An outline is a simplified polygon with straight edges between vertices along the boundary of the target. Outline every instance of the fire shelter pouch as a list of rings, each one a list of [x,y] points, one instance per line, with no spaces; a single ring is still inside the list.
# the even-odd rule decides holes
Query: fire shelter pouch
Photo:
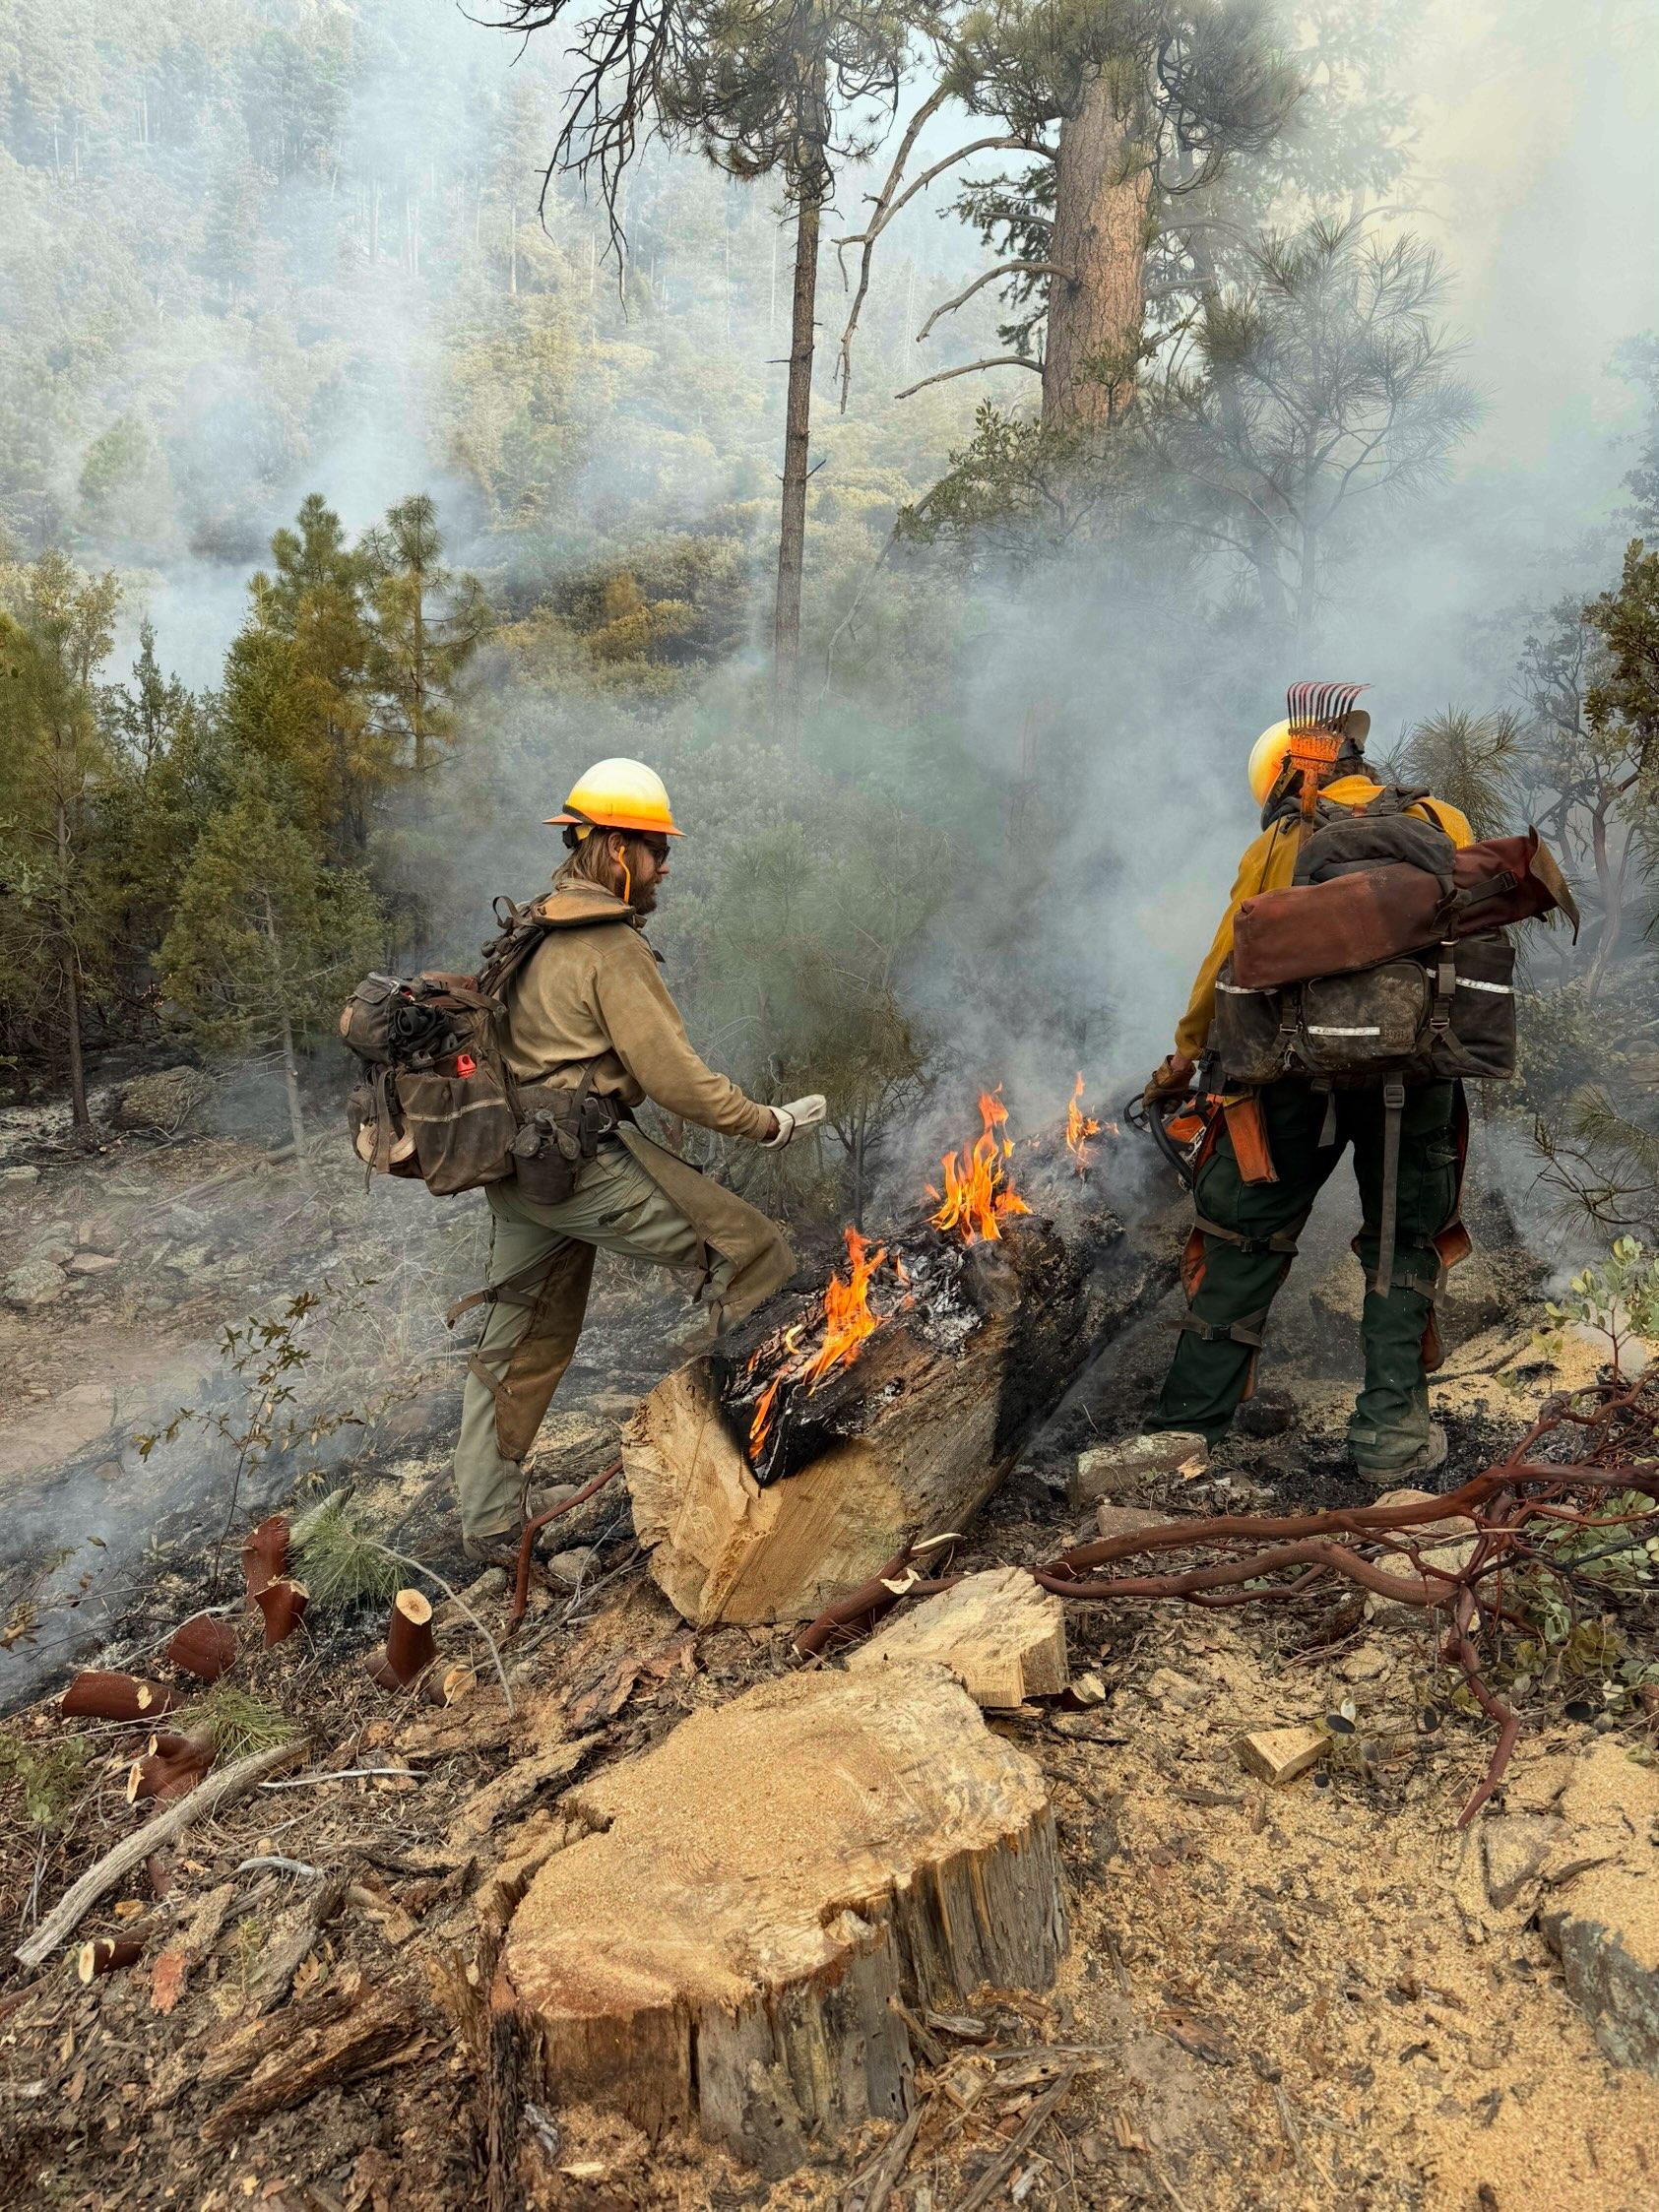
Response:
[[[512,1148],[519,1124],[499,1079],[482,1064],[468,1077],[403,1071],[398,1078],[399,1101],[406,1128],[413,1138],[420,1175],[434,1195],[450,1195],[505,1178],[515,1169]]]

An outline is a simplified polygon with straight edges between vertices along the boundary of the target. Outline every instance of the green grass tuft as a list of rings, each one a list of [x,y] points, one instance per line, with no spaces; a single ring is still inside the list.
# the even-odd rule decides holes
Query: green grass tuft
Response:
[[[43,1829],[57,1826],[82,1794],[93,1749],[88,1739],[78,1737],[36,1745],[11,1734],[0,1734],[0,1783],[15,1781],[21,1788],[26,1815],[32,1824]]]

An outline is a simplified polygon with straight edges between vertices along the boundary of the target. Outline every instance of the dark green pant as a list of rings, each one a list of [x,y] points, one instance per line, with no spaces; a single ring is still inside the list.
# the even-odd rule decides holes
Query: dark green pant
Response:
[[[1198,1176],[1194,1194],[1203,1241],[1204,1271],[1150,1426],[1200,1431],[1213,1441],[1224,1432],[1244,1392],[1269,1306],[1291,1266],[1291,1247],[1320,1189],[1350,1143],[1364,1212],[1359,1250],[1369,1283],[1361,1319],[1367,1371],[1348,1433],[1357,1458],[1378,1468],[1408,1459],[1428,1436],[1430,1426],[1423,1351],[1438,1267],[1432,1240],[1452,1220],[1457,1196],[1456,1086],[1440,1081],[1407,1089],[1401,1123],[1392,1287],[1381,1296],[1374,1288],[1383,1180],[1384,1105],[1380,1089],[1335,1094],[1336,1142],[1320,1146],[1328,1095],[1289,1081],[1264,1088],[1260,1098],[1277,1182],[1246,1183],[1225,1131]]]

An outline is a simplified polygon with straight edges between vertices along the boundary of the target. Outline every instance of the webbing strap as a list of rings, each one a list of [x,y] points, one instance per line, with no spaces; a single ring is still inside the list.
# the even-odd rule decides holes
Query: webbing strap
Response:
[[[1224,1324],[1205,1321],[1189,1311],[1175,1321],[1174,1326],[1180,1332],[1193,1334],[1208,1343],[1232,1342],[1258,1352],[1262,1348],[1263,1334],[1268,1315],[1265,1307],[1232,1324]]]
[[[1195,1214],[1195,1226],[1200,1232],[1230,1244],[1241,1250],[1253,1254],[1272,1253],[1293,1256],[1298,1252],[1300,1232],[1308,1217],[1305,1214],[1293,1228],[1278,1232],[1266,1238],[1253,1237],[1214,1222],[1201,1214]]]
[[[457,1300],[445,1313],[445,1328],[453,1329],[457,1321],[468,1312],[481,1305],[509,1304],[533,1309],[549,1271],[551,1254],[538,1259],[493,1285],[488,1285]]]
[[[1379,1226],[1379,1251],[1374,1287],[1379,1296],[1386,1296],[1391,1288],[1397,1214],[1401,1128],[1406,1087],[1401,1079],[1392,1078],[1383,1087],[1384,1117],[1382,1180]]]
[[[1327,1082],[1317,1088],[1323,1088],[1325,1095],[1325,1104],[1319,1135],[1316,1141],[1318,1149],[1329,1149],[1336,1144],[1338,1135],[1336,1095],[1333,1087]]]
[[[1432,1271],[1402,1273],[1394,1272],[1387,1283],[1382,1282],[1380,1269],[1366,1271],[1365,1278],[1367,1289],[1385,1296],[1392,1288],[1412,1291],[1433,1299],[1437,1297],[1444,1284],[1445,1268],[1437,1266]]]

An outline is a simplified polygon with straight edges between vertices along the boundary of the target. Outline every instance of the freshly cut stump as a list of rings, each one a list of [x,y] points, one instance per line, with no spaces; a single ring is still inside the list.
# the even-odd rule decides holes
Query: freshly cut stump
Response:
[[[899,2118],[910,2104],[913,2059],[903,2020],[891,2002],[951,2009],[983,1984],[1043,1989],[1052,1982],[1066,1939],[1053,1818],[1041,1770],[988,1729],[976,1707],[941,1668],[920,1664],[867,1676],[812,1672],[762,1684],[729,1705],[693,1714],[660,1746],[565,1793],[559,1810],[596,1830],[559,1852],[533,1880],[505,1937],[492,1997],[499,2029],[533,2094],[616,2108],[651,2135],[685,2120],[774,2178],[836,2146],[870,2117]]]
[[[1005,1567],[966,1576],[952,1588],[897,1614],[846,1660],[850,1670],[877,1672],[922,1660],[941,1663],[981,1707],[995,1710],[1015,1709],[1028,1698],[1059,1694],[1068,1684],[1064,1608],[1059,1598],[1041,1589],[1026,1568]]]

